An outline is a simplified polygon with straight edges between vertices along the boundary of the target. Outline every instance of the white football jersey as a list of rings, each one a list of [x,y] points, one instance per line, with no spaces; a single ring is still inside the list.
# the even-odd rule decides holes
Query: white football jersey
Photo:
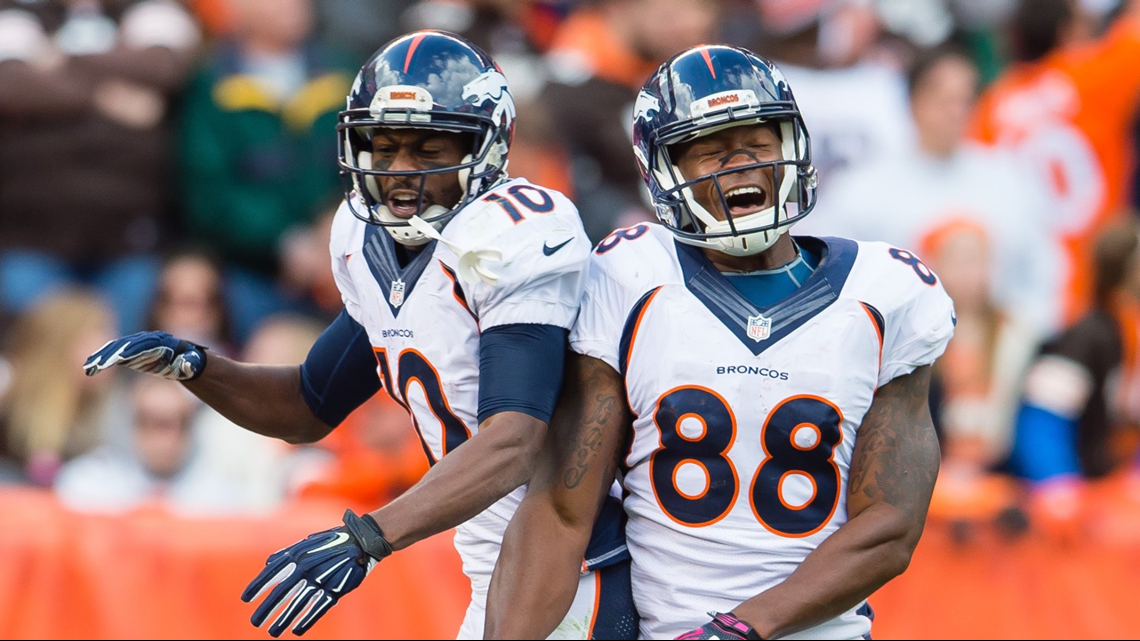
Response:
[[[794,295],[760,310],[737,292],[698,249],[677,243],[667,228],[644,224],[614,233],[600,243],[591,264],[579,318],[570,337],[574,351],[603,360],[623,374],[634,422],[625,478],[628,545],[633,559],[632,578],[643,638],[671,638],[706,623],[710,611],[726,612],[787,578],[804,558],[847,520],[845,501],[849,468],[860,424],[878,387],[935,360],[944,350],[955,325],[952,304],[937,278],[912,253],[881,243],[802,237],[796,241],[823,256],[817,270]],[[791,638],[859,638],[871,631],[869,612],[864,605]]]
[[[532,185],[522,178],[504,182],[458,212],[441,232],[444,239],[468,252],[489,249],[501,251],[501,261],[486,265],[498,278],[494,285],[483,280],[464,282],[455,252],[435,240],[402,269],[396,260],[394,239],[382,228],[359,221],[343,203],[333,221],[331,244],[333,271],[348,313],[366,329],[378,362],[378,372],[388,393],[408,410],[429,461],[437,462],[477,433],[480,331],[509,324],[542,324],[570,328],[577,314],[585,270],[591,248],[574,205],[561,193]],[[526,491],[521,487],[456,529],[455,541],[476,599],[484,599],[506,526]]]

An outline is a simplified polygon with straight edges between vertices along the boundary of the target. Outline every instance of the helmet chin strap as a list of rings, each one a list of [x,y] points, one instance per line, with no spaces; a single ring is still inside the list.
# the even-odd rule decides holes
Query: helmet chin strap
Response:
[[[396,241],[406,246],[413,247],[423,246],[433,239],[425,235],[410,224],[410,219],[405,219],[394,215],[386,205],[380,204],[374,210],[378,218],[383,222],[396,224],[383,227]],[[422,213],[430,218],[438,218],[449,211],[447,208],[437,205],[431,205]],[[412,217],[435,230],[442,227],[442,221],[428,222],[417,216]]]

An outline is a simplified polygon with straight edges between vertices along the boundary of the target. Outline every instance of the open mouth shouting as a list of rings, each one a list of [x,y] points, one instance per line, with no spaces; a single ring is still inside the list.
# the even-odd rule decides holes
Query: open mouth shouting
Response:
[[[728,206],[728,213],[735,218],[745,216],[759,212],[766,208],[771,206],[769,202],[769,191],[757,185],[745,185],[732,188],[724,191],[725,199]]]
[[[394,189],[387,195],[386,204],[390,211],[395,215],[401,218],[410,218],[420,212],[420,195],[418,191],[407,189]]]

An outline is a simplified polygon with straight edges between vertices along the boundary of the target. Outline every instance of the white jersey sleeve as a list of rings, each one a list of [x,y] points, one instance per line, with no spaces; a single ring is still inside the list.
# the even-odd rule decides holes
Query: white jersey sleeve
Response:
[[[629,309],[625,294],[617,282],[605,275],[606,265],[595,255],[589,264],[580,312],[570,337],[571,348],[577,353],[604,361],[620,373],[620,337],[623,331],[625,316],[622,312]]]
[[[359,297],[347,266],[354,253],[358,253],[363,244],[363,236],[365,229],[365,223],[354,216],[347,203],[342,202],[334,217],[330,235],[330,249],[332,273],[346,309],[351,317],[358,322],[362,323]]]
[[[576,208],[570,200],[556,191],[534,186],[517,178],[494,190],[463,212],[463,218],[448,225],[443,235],[475,250],[494,249],[501,253],[502,259],[488,266],[498,278],[493,284],[482,280],[465,285],[469,302],[482,330],[509,324],[544,324],[570,329],[576,317],[582,292],[583,279],[591,248]],[[512,212],[522,219],[515,221]]]
[[[586,283],[578,319],[570,335],[570,345],[575,352],[604,361],[621,373],[622,340],[627,320],[640,300],[672,272],[673,261],[666,246],[673,241],[671,235],[659,225],[639,224],[624,230],[620,230],[609,238],[619,239],[601,254],[593,253],[587,273]]]
[[[846,293],[856,297],[881,315],[883,323],[881,360],[878,385],[882,386],[896,378],[910,373],[919,367],[932,364],[944,352],[953,333],[956,320],[952,301],[943,288],[940,279],[913,252],[877,242],[859,242],[859,254]]]
[[[939,284],[934,287],[916,292],[886,317],[886,329],[884,333],[883,361],[880,371],[879,386],[883,385],[897,377],[913,372],[916,368],[932,364],[944,352],[953,333],[955,318],[951,300]]]

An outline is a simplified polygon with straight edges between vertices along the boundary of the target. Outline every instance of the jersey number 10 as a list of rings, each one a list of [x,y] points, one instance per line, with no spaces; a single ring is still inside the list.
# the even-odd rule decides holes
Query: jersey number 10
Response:
[[[402,351],[397,358],[399,375],[398,380],[393,380],[385,349],[373,347],[385,388],[390,397],[408,411],[430,464],[434,465],[441,458],[471,438],[470,431],[463,422],[452,410],[443,391],[443,386],[437,371],[419,351],[410,348]],[[437,458],[423,433],[423,429],[409,405],[408,393],[411,382],[416,382],[422,387],[429,410],[440,423],[442,430],[439,441],[441,456]]]
[[[528,185],[523,184],[510,187],[506,192],[513,198],[508,198],[496,193],[492,193],[482,199],[485,201],[497,203],[508,215],[515,224],[521,222],[525,217],[519,208],[515,204],[512,199],[529,211],[536,213],[550,213],[554,208],[553,198],[544,190]]]
[[[788,398],[776,405],[765,421],[759,438],[766,457],[755,472],[748,496],[752,512],[761,525],[775,534],[786,537],[805,537],[819,531],[830,519],[839,503],[840,471],[833,459],[834,449],[842,440],[842,414],[834,404],[818,396],[801,395]],[[724,518],[736,503],[740,484],[737,471],[727,454],[736,440],[736,419],[727,402],[714,391],[700,386],[685,386],[667,392],[660,400],[653,419],[661,434],[661,447],[650,457],[650,477],[659,505],[668,516],[680,524],[692,527],[708,526]],[[676,482],[677,471],[685,464],[695,464],[704,469],[708,482],[703,492],[695,495],[681,491]],[[791,505],[786,498],[785,485],[793,475],[810,480],[811,493],[806,502]],[[704,428],[696,435],[682,432],[682,423],[694,419]]]

